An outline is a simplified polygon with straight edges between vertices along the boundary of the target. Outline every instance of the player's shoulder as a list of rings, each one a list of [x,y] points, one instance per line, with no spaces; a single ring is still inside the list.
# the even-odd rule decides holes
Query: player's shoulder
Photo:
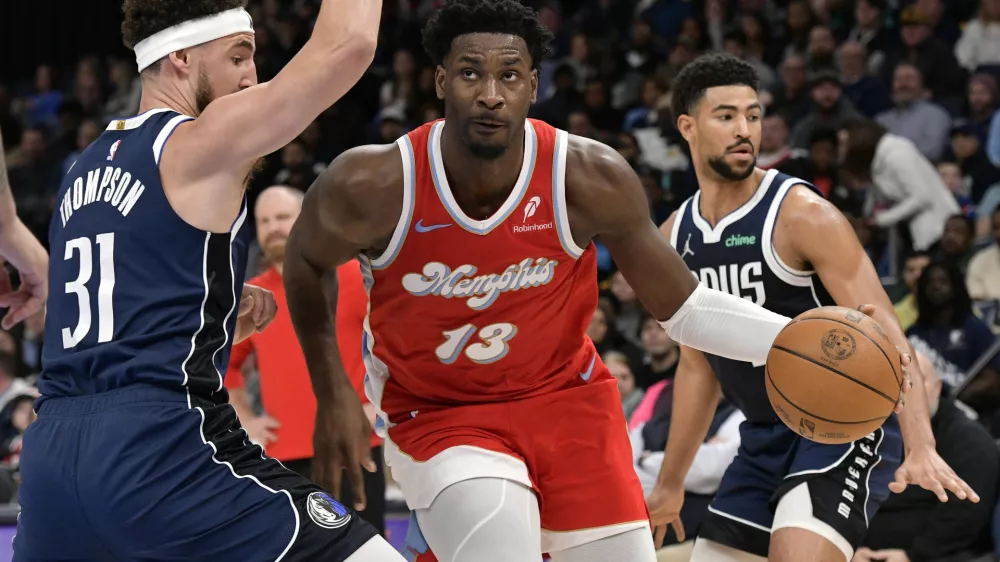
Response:
[[[792,184],[782,200],[777,221],[784,227],[812,229],[829,224],[833,221],[838,222],[844,220],[842,213],[820,193],[806,181],[791,177],[787,180]]]
[[[630,165],[616,150],[602,142],[584,137],[571,134],[567,134],[567,183],[571,180],[595,180],[603,184],[608,180],[624,174],[633,173]]]
[[[318,198],[321,205],[335,207],[343,213],[360,218],[380,217],[384,214],[397,216],[401,208],[404,183],[403,158],[398,144],[364,145],[350,149],[339,155],[316,181],[307,193],[307,199]]]

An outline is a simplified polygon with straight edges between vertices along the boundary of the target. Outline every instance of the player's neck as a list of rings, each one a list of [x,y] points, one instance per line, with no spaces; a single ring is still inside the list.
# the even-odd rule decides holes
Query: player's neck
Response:
[[[700,193],[700,203],[698,211],[705,220],[713,226],[726,216],[747,202],[754,194],[758,188],[766,172],[760,169],[756,169],[747,179],[735,181],[723,179],[713,172],[708,172],[696,170]]]
[[[514,139],[504,154],[494,159],[490,160],[475,156],[459,136],[460,132],[456,127],[449,128],[445,126],[441,135],[440,149],[446,175],[453,194],[463,209],[505,198],[513,189],[521,171],[524,155],[524,139],[523,128],[514,134]]]
[[[179,91],[168,91],[162,88],[154,86],[145,82],[143,85],[139,108],[139,115],[147,111],[160,108],[168,108],[184,115],[191,116],[197,116],[198,113],[194,104],[188,101],[181,95]]]

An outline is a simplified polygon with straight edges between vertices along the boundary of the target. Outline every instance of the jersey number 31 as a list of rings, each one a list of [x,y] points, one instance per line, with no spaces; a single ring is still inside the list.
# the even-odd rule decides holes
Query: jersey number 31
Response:
[[[79,257],[79,272],[75,281],[65,283],[66,294],[75,294],[78,300],[79,318],[76,326],[72,329],[65,327],[61,331],[64,349],[74,348],[90,333],[92,326],[92,315],[90,291],[87,286],[91,279],[94,266],[93,245],[89,236],[70,240],[66,243],[64,260],[71,260],[76,253]],[[97,343],[104,343],[112,340],[114,328],[114,316],[112,298],[115,281],[114,260],[114,232],[96,235],[96,243],[98,247],[99,261],[98,265],[100,278],[97,288]]]

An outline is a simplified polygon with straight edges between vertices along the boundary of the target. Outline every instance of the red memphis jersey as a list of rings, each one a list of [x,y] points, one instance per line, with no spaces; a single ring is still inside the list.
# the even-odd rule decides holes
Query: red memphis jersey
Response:
[[[524,157],[520,175],[510,197],[490,219],[473,221],[459,207],[448,184],[439,147],[444,120],[422,126],[397,141],[404,165],[403,211],[388,248],[379,258],[361,257],[362,268],[371,302],[365,329],[366,393],[392,425],[423,411],[468,404],[517,400],[570,387],[608,374],[585,332],[597,303],[596,256],[593,244],[581,249],[570,236],[565,193],[567,134],[535,119],[525,124]]]

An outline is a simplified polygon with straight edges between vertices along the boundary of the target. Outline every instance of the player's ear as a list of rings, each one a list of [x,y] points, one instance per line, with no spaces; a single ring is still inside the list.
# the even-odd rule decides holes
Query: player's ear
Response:
[[[692,143],[695,124],[694,118],[686,114],[682,114],[677,119],[677,128],[687,142]]]
[[[530,77],[530,81],[531,93],[530,100],[532,104],[536,103],[537,99],[538,85],[538,69],[532,69]]]
[[[435,88],[438,99],[443,100],[445,99],[445,88],[446,72],[443,65],[438,65],[435,70]]]
[[[180,75],[184,76],[190,73],[191,59],[191,54],[189,49],[183,49],[172,52],[166,57],[165,64],[169,64],[173,66]]]

